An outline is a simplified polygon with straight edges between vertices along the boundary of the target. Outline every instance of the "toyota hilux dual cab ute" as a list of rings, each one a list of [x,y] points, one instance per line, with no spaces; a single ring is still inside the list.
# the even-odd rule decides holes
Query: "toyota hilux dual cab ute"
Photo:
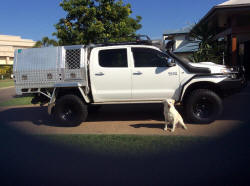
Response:
[[[208,123],[214,121],[222,111],[223,107],[222,100],[225,96],[241,90],[245,86],[245,81],[241,73],[225,66],[209,62],[193,63],[184,61],[172,53],[162,51],[149,43],[141,42],[137,42],[97,44],[84,46],[84,45],[51,47],[45,48],[20,49],[15,51],[14,70],[14,75],[16,91],[18,95],[29,94],[34,94],[33,103],[48,103],[48,112],[59,122],[65,124],[79,124],[87,119],[88,110],[93,110],[99,106],[105,104],[149,103],[158,103],[167,98],[171,98],[184,107],[184,112],[187,120],[191,122],[200,123]]]

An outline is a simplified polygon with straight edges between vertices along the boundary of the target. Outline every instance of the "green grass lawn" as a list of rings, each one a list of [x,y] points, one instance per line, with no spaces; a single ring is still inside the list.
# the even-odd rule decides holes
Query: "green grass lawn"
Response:
[[[44,141],[58,145],[62,145],[66,147],[73,148],[78,150],[82,150],[86,152],[98,154],[118,156],[136,156],[151,155],[158,154],[164,152],[175,152],[182,151],[186,149],[195,145],[203,145],[209,142],[210,138],[204,137],[193,137],[171,136],[148,136],[126,135],[43,135],[34,137]]]
[[[18,98],[13,98],[11,99],[0,103],[0,107],[13,106],[23,105],[27,105],[31,104],[31,101],[33,97],[16,97]]]
[[[136,157],[157,155],[161,153],[172,152],[178,152],[186,150],[195,146],[201,146],[205,145],[212,139],[208,137],[197,137],[175,136],[154,136],[126,135],[105,135],[101,134],[97,135],[88,134],[62,134],[40,135],[28,135],[21,132],[7,125],[2,124],[4,125],[0,125],[0,136],[2,143],[2,147],[6,147],[7,153],[16,153],[16,150],[25,148],[21,151],[26,152],[25,147],[28,149],[37,147],[37,149],[44,151],[48,151],[47,147],[50,148],[66,149],[73,152],[77,151],[90,154],[114,156],[119,157],[125,156]],[[26,151],[29,153],[31,151]],[[1,147],[1,141],[0,144]]]
[[[0,88],[8,87],[13,86],[14,86],[14,81],[12,79],[9,79],[5,80],[0,80]]]
[[[124,182],[127,185],[205,185],[238,185],[243,185],[239,183],[248,183],[250,165],[249,162],[250,153],[249,146],[249,128],[247,124],[241,131],[234,131],[236,134],[218,138],[192,137],[160,136],[109,135],[30,135],[24,133],[10,125],[5,125],[0,122],[0,145],[1,185],[89,185],[123,185]],[[106,180],[111,181],[106,184]]]

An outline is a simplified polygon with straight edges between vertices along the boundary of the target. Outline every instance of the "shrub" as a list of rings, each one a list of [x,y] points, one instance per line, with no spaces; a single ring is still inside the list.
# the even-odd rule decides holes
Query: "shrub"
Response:
[[[13,66],[11,65],[0,65],[0,78],[2,78],[3,76],[4,79],[9,78],[11,78],[11,74],[13,74]]]

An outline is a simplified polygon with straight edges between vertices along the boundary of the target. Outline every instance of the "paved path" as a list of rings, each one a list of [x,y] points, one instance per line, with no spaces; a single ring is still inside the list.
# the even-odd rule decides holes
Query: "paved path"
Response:
[[[0,102],[2,102],[8,100],[12,98],[16,95],[15,89],[14,87],[11,87],[7,88],[1,88],[0,91]]]
[[[197,136],[219,136],[232,131],[242,126],[246,121],[250,121],[250,85],[244,91],[228,98],[224,101],[224,111],[221,117],[214,122],[208,125],[187,124],[188,130],[186,131],[180,128],[176,128],[176,132],[172,133],[163,131],[164,126],[162,108],[160,104],[114,105],[103,106],[97,114],[90,114],[87,122],[83,123],[79,126],[75,127],[65,127],[57,126],[49,116],[48,116],[46,107],[29,106],[2,108],[0,108],[0,115],[1,121],[21,130],[29,133],[40,134],[126,134],[149,135],[174,135]]]

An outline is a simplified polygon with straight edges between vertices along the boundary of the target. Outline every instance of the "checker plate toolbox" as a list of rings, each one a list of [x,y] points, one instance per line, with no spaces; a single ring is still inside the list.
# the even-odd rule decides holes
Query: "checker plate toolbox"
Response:
[[[34,48],[22,50],[16,50],[15,53],[14,70],[13,68],[15,79],[15,85],[17,94],[39,92],[43,88],[53,88],[61,84],[70,83],[70,82],[79,83],[83,86],[86,81],[87,77],[85,63],[85,50],[83,45],[79,45],[77,46],[69,46],[41,48]]]

